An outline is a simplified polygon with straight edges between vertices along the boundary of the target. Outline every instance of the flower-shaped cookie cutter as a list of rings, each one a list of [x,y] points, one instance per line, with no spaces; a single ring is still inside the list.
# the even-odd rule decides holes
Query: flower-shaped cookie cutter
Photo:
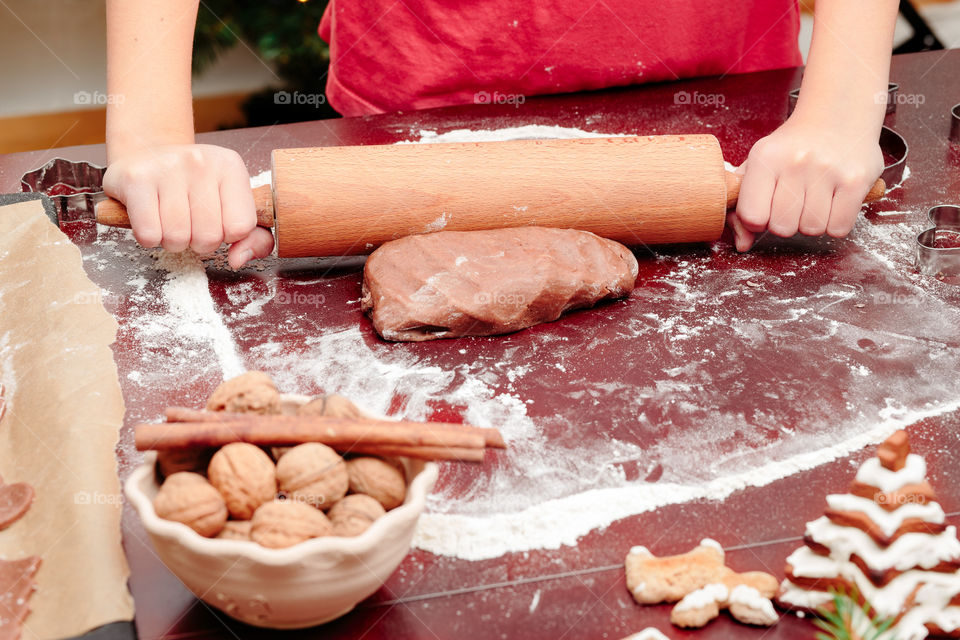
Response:
[[[58,224],[89,218],[99,201],[106,199],[102,186],[102,180],[106,168],[86,162],[71,161],[63,158],[54,158],[42,166],[23,175],[21,179],[22,192],[30,192],[43,193],[51,199],[57,219],[53,221]]]
[[[921,274],[945,277],[960,276],[960,205],[939,205],[929,208],[928,216],[932,226],[918,234],[916,241],[916,268]]]

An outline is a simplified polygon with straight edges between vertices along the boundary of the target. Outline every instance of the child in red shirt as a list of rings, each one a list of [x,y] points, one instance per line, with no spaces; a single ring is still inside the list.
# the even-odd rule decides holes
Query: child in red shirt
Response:
[[[797,65],[798,0],[758,0],[683,2],[628,0],[504,2],[493,0],[331,0],[319,30],[332,48],[327,98],[344,116],[474,102],[476,94],[530,95],[587,90],[696,76],[744,72]],[[271,252],[274,242],[268,230],[257,227],[247,172],[239,154],[221,147],[194,144],[189,64],[198,0],[142,1],[108,0],[108,91],[125,99],[108,103],[106,192],[126,204],[135,236],[142,245],[204,253],[230,242],[229,262],[234,268]],[[863,198],[884,167],[878,142],[884,111],[892,41],[898,5],[897,0],[818,0],[812,44],[796,110],[781,127],[755,144],[740,171],[744,173],[737,212],[730,217],[738,250],[748,250],[756,233],[845,236],[853,228]]]
[[[346,116],[471,103],[479,93],[527,96],[581,91],[700,76],[721,75],[802,65],[798,44],[799,11],[795,0],[741,0],[733,2],[642,2],[627,0],[579,3],[562,0],[531,2],[459,2],[455,0],[406,0],[400,3],[386,3],[381,0],[330,0],[320,25],[319,35],[330,44],[331,59],[326,95],[331,105]]]

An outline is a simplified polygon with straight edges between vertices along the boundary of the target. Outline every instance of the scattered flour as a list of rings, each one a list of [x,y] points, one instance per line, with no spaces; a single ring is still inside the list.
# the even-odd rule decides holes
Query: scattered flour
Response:
[[[211,349],[225,378],[233,377],[247,370],[239,355],[237,347],[230,333],[216,309],[209,290],[207,275],[202,261],[191,251],[175,254],[159,250],[154,253],[157,268],[167,272],[167,276],[162,286],[162,296],[166,305],[160,312],[144,318],[138,329],[142,340],[158,339],[164,342]]]
[[[446,226],[448,221],[446,211],[442,215],[427,225],[424,229],[425,232],[434,232],[443,230]]]
[[[410,140],[398,142],[397,144],[428,143],[504,141],[522,139],[569,139],[595,137],[626,137],[632,134],[616,133],[607,133],[557,126],[535,125],[526,125],[493,130],[456,129],[439,135],[436,131],[426,130],[420,130],[418,140]]]
[[[517,513],[501,513],[482,517],[429,513],[423,515],[415,537],[416,546],[435,553],[474,560],[496,557],[505,553],[538,548],[558,548],[563,545],[573,545],[585,534],[623,518],[653,510],[666,505],[701,500],[722,500],[737,491],[750,487],[761,487],[798,472],[808,470],[882,441],[893,431],[923,418],[960,408],[960,399],[927,411],[902,411],[868,430],[835,445],[772,462],[751,470],[717,478],[700,486],[665,483],[636,483],[619,487],[587,491],[574,495],[541,503]]]
[[[0,383],[4,388],[4,400],[7,406],[7,410],[12,412],[13,404],[16,393],[17,385],[15,374],[17,370],[13,365],[13,359],[15,352],[19,349],[19,345],[15,345],[11,344],[10,333],[4,333],[0,338]]]
[[[908,358],[922,339],[910,332],[946,309],[938,306],[907,318],[896,308],[877,307],[881,329],[869,332],[834,315],[841,305],[850,305],[870,293],[861,286],[815,282],[808,272],[817,265],[817,257],[801,257],[778,277],[752,267],[749,254],[733,269],[716,250],[702,255],[658,255],[663,274],[642,284],[630,302],[644,309],[648,299],[658,301],[657,311],[624,313],[608,322],[608,334],[572,340],[561,332],[538,332],[532,344],[505,337],[487,356],[471,342],[452,366],[442,353],[372,340],[349,314],[336,320],[292,313],[277,326],[266,327],[257,320],[264,305],[277,295],[277,277],[220,284],[236,312],[226,319],[218,312],[203,265],[194,255],[159,255],[156,265],[168,273],[156,293],[161,300],[151,308],[151,287],[138,277],[128,280],[145,309],[143,326],[133,329],[146,349],[160,350],[175,342],[204,375],[232,376],[246,369],[236,343],[245,344],[244,359],[274,376],[280,388],[296,392],[319,388],[353,397],[373,412],[428,420],[438,404],[458,407],[466,423],[499,428],[511,446],[491,469],[445,464],[440,490],[431,496],[414,540],[418,548],[474,560],[537,548],[556,548],[624,517],[695,499],[719,500],[743,488],[762,485],[833,460],[884,439],[894,428],[959,407],[960,400],[944,401],[960,356],[958,348],[944,347],[938,360],[915,372],[907,407],[883,395],[887,390],[854,348],[836,355],[850,386],[845,415],[789,416],[756,410],[752,415],[714,404],[751,372],[749,354],[771,348],[802,365],[803,343],[791,351],[792,342],[838,338],[845,347],[870,334],[872,343],[895,345],[888,358]],[[550,376],[536,365],[548,357],[557,376],[578,380],[583,357],[600,358],[612,334],[660,349],[662,361],[643,385],[613,369],[610,376],[548,398],[546,408],[532,405],[528,392],[537,376]],[[612,135],[569,128],[531,125],[491,131],[419,131],[419,142],[491,141],[524,138],[569,138]],[[904,266],[888,258],[899,239],[890,231],[860,223],[856,240],[882,280]],[[577,409],[587,413],[602,401],[624,409],[612,419],[619,430],[587,441],[577,437]],[[756,392],[785,406],[802,405],[810,391],[773,381]],[[703,428],[697,437],[664,429],[675,412]],[[721,380],[708,377],[705,364],[730,361],[729,375]],[[630,429],[661,434],[650,448],[634,444]],[[283,290],[315,291],[318,282],[286,279]],[[545,436],[548,427],[574,435],[564,443]],[[269,183],[269,170],[251,179],[252,185]],[[924,295],[923,283],[917,281],[908,293]],[[729,441],[739,442],[740,450],[717,449]],[[631,465],[640,466],[639,478],[624,471]],[[642,481],[659,468],[658,480]],[[618,306],[596,311],[613,314]],[[787,429],[792,417],[802,422]]]
[[[268,169],[250,178],[251,187],[254,188],[268,184],[270,184],[272,179],[272,175],[271,170]]]

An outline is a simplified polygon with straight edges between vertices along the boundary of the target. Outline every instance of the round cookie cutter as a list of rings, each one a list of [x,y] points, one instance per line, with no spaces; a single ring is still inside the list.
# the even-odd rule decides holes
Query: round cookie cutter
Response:
[[[888,190],[893,186],[900,184],[902,181],[909,149],[908,144],[904,137],[892,129],[884,125],[881,130],[879,144],[886,158],[893,158],[889,161],[885,161],[884,171],[881,175]]]
[[[899,84],[891,82],[888,85],[886,100],[886,109],[885,114],[888,115],[895,113],[897,106],[897,95],[899,88]],[[789,91],[789,109],[788,113],[792,113],[796,105],[801,90],[797,88]]]
[[[953,106],[950,113],[951,117],[951,124],[949,138],[950,142],[960,143],[960,103]]]
[[[885,165],[881,176],[888,190],[902,181],[909,149],[907,141],[898,133],[891,128],[884,125],[881,130],[879,141],[880,146],[885,158]],[[896,83],[888,83],[886,114],[891,114],[895,112],[897,103],[896,97],[900,86]],[[800,88],[789,91],[789,109],[788,113],[792,113],[796,105],[800,90]]]
[[[960,275],[960,205],[938,205],[928,209],[928,217],[932,226],[918,234],[916,241],[916,268],[920,274],[944,277],[951,277]],[[953,240],[942,245],[938,244],[938,232],[947,232],[947,236]]]
[[[52,202],[58,223],[72,222],[82,219],[84,213],[93,212],[97,203],[106,198],[102,186],[102,180],[106,168],[86,162],[69,160],[62,158],[54,158],[39,168],[25,173],[21,179],[22,192],[46,194]]]

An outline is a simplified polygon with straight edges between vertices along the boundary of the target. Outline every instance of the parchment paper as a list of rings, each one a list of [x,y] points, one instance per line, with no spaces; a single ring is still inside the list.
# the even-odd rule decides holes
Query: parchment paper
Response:
[[[15,558],[36,554],[43,559],[36,577],[38,588],[29,601],[32,612],[24,621],[23,639],[61,638],[81,634],[102,624],[133,618],[133,604],[126,582],[129,572],[120,542],[121,494],[114,451],[125,411],[110,345],[115,339],[118,324],[102,307],[99,289],[84,274],[80,252],[45,216],[39,200],[0,207],[0,382],[6,385],[7,414],[0,424],[0,473],[6,483],[25,481],[35,486],[36,498],[27,515],[0,534],[0,557]]]

